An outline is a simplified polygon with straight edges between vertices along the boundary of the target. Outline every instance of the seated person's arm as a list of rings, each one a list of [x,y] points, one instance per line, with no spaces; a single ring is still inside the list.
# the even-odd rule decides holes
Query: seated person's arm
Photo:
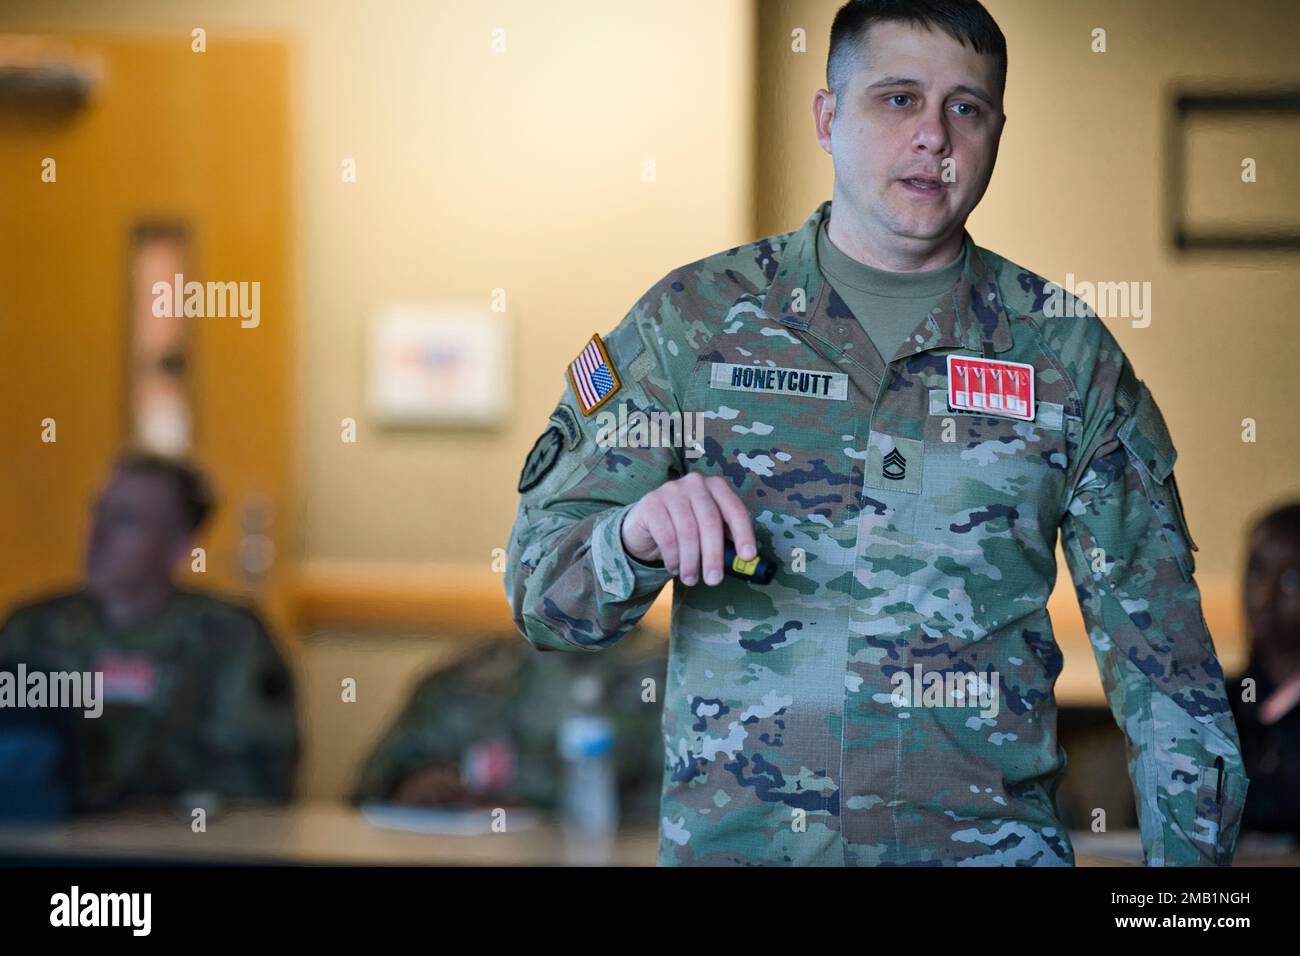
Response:
[[[224,652],[214,671],[218,685],[214,705],[203,729],[205,748],[211,762],[204,775],[212,782],[208,788],[234,799],[285,801],[291,800],[299,753],[299,739],[293,674],[258,616],[250,612],[240,616],[248,629],[235,640],[222,643]]]
[[[473,791],[463,783],[461,762],[468,747],[492,735],[503,706],[498,694],[471,676],[484,662],[482,652],[427,676],[410,696],[410,701],[366,761],[351,798],[354,804],[376,801],[421,805],[495,805],[503,799],[500,791]]]

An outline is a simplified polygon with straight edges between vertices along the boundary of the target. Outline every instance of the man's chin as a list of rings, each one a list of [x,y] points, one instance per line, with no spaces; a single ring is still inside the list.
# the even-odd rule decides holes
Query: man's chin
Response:
[[[904,222],[896,232],[900,238],[918,243],[932,243],[944,239],[952,234],[954,223],[950,220],[945,220],[941,222]]]
[[[894,226],[891,231],[901,238],[925,241],[930,241],[950,234],[955,220],[954,216],[947,211],[936,210],[924,213],[904,208],[894,208],[893,213]]]

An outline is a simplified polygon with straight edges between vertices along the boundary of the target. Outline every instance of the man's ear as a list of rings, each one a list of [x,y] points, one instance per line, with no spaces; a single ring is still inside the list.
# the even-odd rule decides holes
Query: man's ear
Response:
[[[815,93],[812,104],[815,123],[819,144],[828,155],[832,153],[830,146],[831,130],[835,117],[835,111],[838,105],[834,93],[828,89],[822,88]],[[828,125],[824,141],[821,131],[821,118],[828,108],[828,103],[832,119]]]
[[[1003,112],[999,114],[998,125],[993,137],[993,149],[995,156],[999,149],[1002,137],[1005,130],[1005,126],[1008,116]]]

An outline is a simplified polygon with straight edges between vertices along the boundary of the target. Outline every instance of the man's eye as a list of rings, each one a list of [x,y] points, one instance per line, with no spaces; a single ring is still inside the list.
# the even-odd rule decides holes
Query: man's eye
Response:
[[[910,100],[910,94],[893,94],[887,98],[891,105],[896,105],[901,106],[907,104],[894,103],[893,101],[901,99]]]
[[[978,109],[974,105],[967,103],[956,103],[953,108],[963,108],[969,111],[960,113],[959,115],[966,116],[973,116],[978,113]]]

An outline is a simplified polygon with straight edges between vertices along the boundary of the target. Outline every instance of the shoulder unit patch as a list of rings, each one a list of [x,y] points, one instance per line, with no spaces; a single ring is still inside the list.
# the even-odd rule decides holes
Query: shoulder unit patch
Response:
[[[525,493],[540,484],[556,465],[564,446],[564,439],[560,429],[555,425],[549,425],[537,439],[526,460],[517,487],[520,494]]]

